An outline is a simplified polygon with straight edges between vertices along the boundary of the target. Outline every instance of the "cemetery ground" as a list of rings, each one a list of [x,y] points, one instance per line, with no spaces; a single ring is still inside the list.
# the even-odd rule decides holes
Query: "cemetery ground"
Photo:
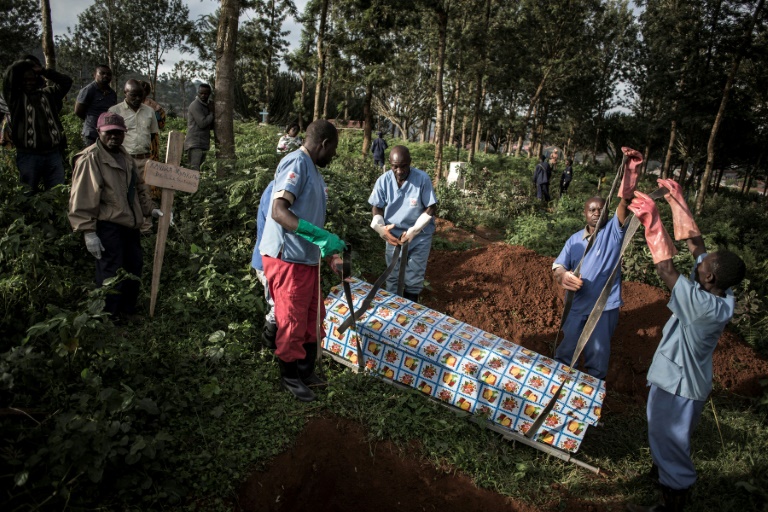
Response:
[[[245,510],[300,510],[310,502],[315,511],[387,510],[486,511],[621,511],[629,500],[653,500],[652,485],[643,477],[650,464],[645,428],[644,405],[647,394],[645,376],[669,312],[667,291],[641,283],[624,282],[624,305],[614,338],[602,427],[590,428],[578,457],[608,472],[599,476],[550,458],[524,446],[512,446],[475,426],[475,434],[482,437],[486,450],[497,452],[495,457],[521,457],[537,477],[521,476],[519,493],[510,497],[493,491],[500,483],[476,460],[475,481],[448,460],[459,460],[463,445],[446,433],[440,456],[415,439],[401,444],[379,439],[369,431],[377,424],[373,417],[364,421],[368,428],[332,412],[310,419],[294,446],[277,456],[265,470],[252,474],[239,491],[238,506]],[[424,293],[424,305],[545,355],[551,355],[563,301],[552,280],[551,259],[519,246],[489,241],[495,235],[481,229],[482,236],[459,229],[443,219],[438,224],[437,243],[464,249],[432,251],[427,274],[430,289]],[[737,461],[725,453],[740,444],[731,429],[721,444],[717,422],[732,416],[761,393],[760,380],[768,376],[768,363],[731,331],[725,331],[713,360],[716,391],[694,441],[694,457],[703,475],[699,487],[715,485],[723,490],[749,480],[750,469],[720,473],[717,468]],[[738,510],[721,497],[697,494],[693,501],[702,500],[707,511],[720,498],[717,510]],[[390,404],[399,403],[396,392],[383,390]],[[438,420],[432,443],[440,444],[440,428]],[[445,421],[469,421],[456,416]],[[742,443],[753,436],[745,432]]]
[[[135,325],[116,326],[100,312],[107,289],[92,289],[93,260],[66,222],[67,187],[30,198],[19,195],[9,154],[0,154],[0,288],[3,306],[0,339],[0,469],[2,510],[392,510],[619,511],[628,502],[654,502],[657,495],[645,475],[650,466],[645,422],[645,373],[670,311],[640,238],[625,258],[624,305],[615,335],[602,426],[590,428],[576,457],[603,470],[599,476],[525,446],[510,443],[480,425],[474,417],[457,414],[413,391],[401,390],[368,375],[357,375],[326,359],[322,364],[331,386],[312,404],[301,404],[279,389],[277,364],[259,342],[264,306],[259,283],[249,270],[258,198],[274,172],[279,129],[240,123],[238,130],[238,164],[228,177],[216,180],[212,162],[203,168],[198,193],[179,195],[174,202],[175,224],[169,233],[155,316]],[[585,198],[595,193],[598,171],[580,168],[571,195],[543,207],[529,197],[532,162],[489,155],[467,170],[470,193],[439,187],[440,219],[422,300],[427,306],[549,356],[563,302],[551,280],[551,263],[567,236],[582,227],[581,209]],[[751,284],[742,293],[741,305],[753,316],[726,330],[715,355],[715,389],[694,438],[693,452],[700,479],[691,496],[691,510],[765,510],[768,481],[768,396],[760,382],[768,377],[762,321],[765,210],[762,205],[723,194],[707,205],[708,216],[699,222],[710,244],[737,248],[749,263]],[[383,269],[383,244],[371,229],[367,198],[379,171],[359,156],[360,136],[343,134],[338,158],[324,174],[330,190],[327,227],[353,245],[355,274],[371,282]],[[148,309],[154,235],[144,237],[143,305]],[[411,144],[415,166],[430,170],[431,146]],[[339,280],[325,268],[322,283],[325,292]],[[692,263],[679,255],[681,269]],[[643,191],[655,185],[645,179]]]

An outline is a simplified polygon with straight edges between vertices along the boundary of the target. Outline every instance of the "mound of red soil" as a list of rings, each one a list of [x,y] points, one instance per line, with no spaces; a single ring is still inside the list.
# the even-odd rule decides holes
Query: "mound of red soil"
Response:
[[[545,355],[552,355],[563,305],[563,291],[554,281],[551,269],[553,258],[539,255],[525,248],[496,243],[465,251],[454,252],[432,251],[426,273],[431,289],[424,292],[424,303],[434,309]],[[661,289],[636,282],[623,282],[623,305],[612,343],[611,361],[606,381],[608,390],[632,396],[644,401],[646,394],[646,374],[666,322],[671,314],[666,305],[670,294]],[[725,330],[714,356],[714,371],[715,386],[740,395],[755,396],[760,393],[759,379],[768,375],[768,361],[760,357],[734,333]]]
[[[438,471],[430,464],[402,453],[390,442],[371,444],[367,441],[361,426],[347,420],[319,418],[310,422],[292,449],[279,455],[272,463],[268,472],[253,473],[245,483],[239,496],[239,507],[246,512],[294,511],[331,512],[390,511],[486,512],[490,511],[533,512],[537,510],[490,491],[479,489],[465,476],[448,474]]]

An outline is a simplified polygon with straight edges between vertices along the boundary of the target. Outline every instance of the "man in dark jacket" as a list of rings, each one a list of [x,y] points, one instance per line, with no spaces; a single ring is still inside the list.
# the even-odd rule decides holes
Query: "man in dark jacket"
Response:
[[[373,141],[371,148],[375,165],[381,168],[385,167],[384,166],[385,156],[385,151],[388,146],[386,142],[383,137],[383,133],[378,131],[378,138]]]
[[[30,188],[29,193],[35,193],[42,182],[46,190],[64,182],[64,173],[62,152],[66,147],[66,139],[59,117],[64,98],[71,87],[73,82],[71,78],[53,70],[43,68],[39,62],[26,59],[14,63],[6,69],[3,85],[3,93],[10,115],[11,138],[17,150],[16,160],[21,182]],[[44,78],[50,80],[53,84],[46,86]]]
[[[533,180],[537,190],[537,198],[544,201],[550,201],[549,186],[552,170],[546,159],[546,155],[542,154],[540,157],[540,161],[536,166]]]
[[[211,87],[207,84],[200,84],[198,88],[198,93],[195,99],[188,108],[187,117],[187,132],[184,146],[188,153],[189,165],[189,169],[199,170],[210,147],[210,132],[213,128],[214,124],[214,114],[213,103],[209,101],[211,93]]]

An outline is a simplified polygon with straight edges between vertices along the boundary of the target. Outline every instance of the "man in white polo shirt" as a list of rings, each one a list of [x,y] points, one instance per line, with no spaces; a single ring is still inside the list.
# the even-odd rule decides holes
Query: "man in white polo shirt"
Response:
[[[144,92],[138,80],[129,79],[124,86],[125,100],[109,108],[110,112],[117,113],[124,119],[127,130],[124,141],[122,146],[135,162],[139,173],[143,176],[144,167],[150,155],[150,151],[152,135],[160,132],[154,110],[150,107],[142,103],[144,99]]]

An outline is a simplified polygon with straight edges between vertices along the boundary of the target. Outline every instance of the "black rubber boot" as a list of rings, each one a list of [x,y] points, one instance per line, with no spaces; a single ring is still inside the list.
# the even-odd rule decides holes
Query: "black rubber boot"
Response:
[[[306,352],[306,357],[302,360],[297,361],[299,371],[299,375],[304,384],[311,387],[327,387],[328,383],[319,377],[315,372],[317,352],[317,343],[307,343],[303,345]]]
[[[283,388],[291,393],[301,401],[306,402],[314,401],[316,397],[313,391],[306,386],[299,377],[298,361],[286,362],[278,359],[281,373],[281,384]]]
[[[689,489],[675,490],[659,484],[662,491],[662,503],[654,506],[640,506],[631,504],[627,505],[627,510],[631,512],[683,512],[686,504]]]
[[[420,302],[419,301],[419,294],[417,293],[413,294],[415,293],[404,292],[403,297],[416,303]]]
[[[277,324],[269,322],[265,322],[264,325],[262,335],[262,339],[264,347],[272,351],[276,350],[276,343],[275,343],[277,331]]]

